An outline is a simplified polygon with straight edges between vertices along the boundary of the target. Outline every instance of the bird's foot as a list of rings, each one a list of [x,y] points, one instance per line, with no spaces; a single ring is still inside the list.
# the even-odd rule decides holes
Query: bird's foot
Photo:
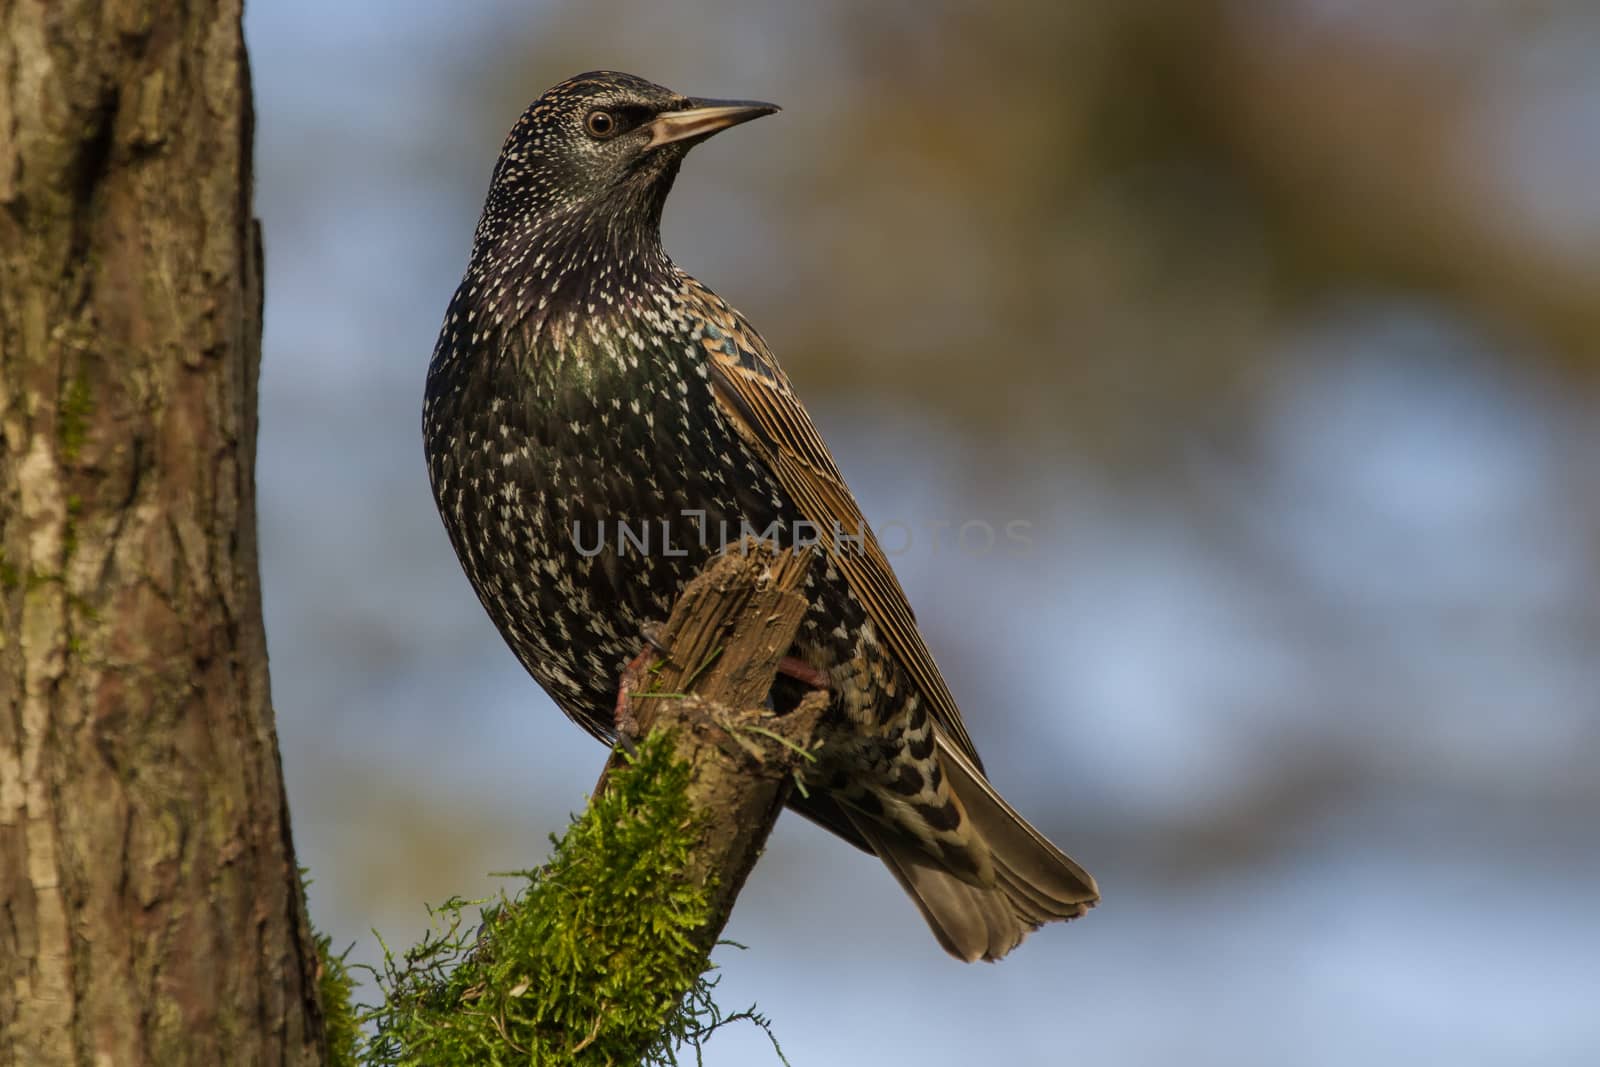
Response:
[[[624,667],[619,683],[614,713],[614,725],[619,745],[631,756],[636,754],[640,727],[632,711],[631,703],[633,694],[646,680],[657,657],[665,654],[665,649],[659,639],[660,627],[648,624],[641,632],[646,646]]]
[[[814,666],[795,656],[785,656],[779,661],[777,674],[791,678],[813,689],[827,691],[831,688],[828,675]]]
[[[647,647],[645,651],[654,650],[658,655],[666,656],[667,650],[660,638],[664,627],[661,623],[647,622],[641,628],[641,636]]]

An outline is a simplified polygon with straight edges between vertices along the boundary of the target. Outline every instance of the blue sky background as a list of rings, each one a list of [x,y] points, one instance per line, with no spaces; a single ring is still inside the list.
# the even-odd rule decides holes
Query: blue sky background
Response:
[[[427,901],[492,890],[491,872],[535,864],[593,783],[606,753],[563,719],[504,649],[459,572],[427,493],[418,426],[424,371],[504,130],[544,87],[584,68],[618,66],[695,94],[774,99],[786,111],[695,150],[667,210],[666,244],[678,261],[752,316],[790,371],[872,520],[915,533],[895,563],[995,778],[1015,804],[1099,877],[1106,902],[1082,922],[1044,930],[998,967],[950,962],[882,867],[798,819],[783,819],[727,930],[749,950],[719,952],[726,1007],[760,1004],[795,1064],[1301,1063],[1591,1064],[1600,1045],[1600,823],[1600,475],[1597,470],[1600,248],[1600,23],[1592,7],[1318,0],[1090,9],[1013,0],[970,10],[958,4],[419,4],[277,0],[246,12],[259,113],[257,171],[268,268],[260,466],[264,588],[282,752],[315,921],[362,960],[416,937]],[[964,551],[930,522],[1028,523],[1028,553]],[[710,1065],[777,1062],[748,1028],[713,1040]]]

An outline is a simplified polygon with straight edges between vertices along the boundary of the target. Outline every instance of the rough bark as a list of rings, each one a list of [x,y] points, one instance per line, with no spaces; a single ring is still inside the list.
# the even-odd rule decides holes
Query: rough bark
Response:
[[[0,683],[0,1065],[305,1064],[321,1061],[313,953],[293,854],[271,711],[259,599],[253,464],[261,309],[260,237],[250,213],[252,112],[238,1],[0,0]]]
[[[796,775],[813,747],[816,726],[829,701],[825,692],[813,691],[791,712],[776,716],[765,705],[781,660],[791,648],[808,605],[800,590],[812,558],[809,551],[775,553],[768,545],[749,539],[712,562],[681,594],[668,621],[656,638],[663,651],[647,685],[637,688],[629,703],[639,731],[670,730],[676,756],[691,766],[690,802],[700,818],[700,838],[690,857],[686,879],[710,890],[711,919],[699,932],[700,947],[708,953],[722,932],[738,895],[786,801]],[[596,790],[623,757],[619,754],[606,766]]]

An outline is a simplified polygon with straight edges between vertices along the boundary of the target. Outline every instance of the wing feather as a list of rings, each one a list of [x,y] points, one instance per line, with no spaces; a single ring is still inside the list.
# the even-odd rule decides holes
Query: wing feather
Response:
[[[908,601],[878,541],[866,523],[835,462],[783,372],[754,331],[721,304],[727,335],[707,341],[713,392],[722,411],[746,442],[760,451],[803,516],[829,537],[835,529],[862,539],[863,550],[849,548],[833,554],[834,562],[874,623],[883,642],[906,671],[944,737],[982,769],[951,693],[920,633]]]

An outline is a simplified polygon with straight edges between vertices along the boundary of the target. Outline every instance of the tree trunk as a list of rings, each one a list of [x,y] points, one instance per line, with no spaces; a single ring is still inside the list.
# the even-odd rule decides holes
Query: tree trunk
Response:
[[[238,0],[0,0],[0,1065],[316,1064],[322,1060],[314,958],[294,859],[271,711],[259,596],[253,471],[261,314],[260,240],[251,212],[252,111]]]

